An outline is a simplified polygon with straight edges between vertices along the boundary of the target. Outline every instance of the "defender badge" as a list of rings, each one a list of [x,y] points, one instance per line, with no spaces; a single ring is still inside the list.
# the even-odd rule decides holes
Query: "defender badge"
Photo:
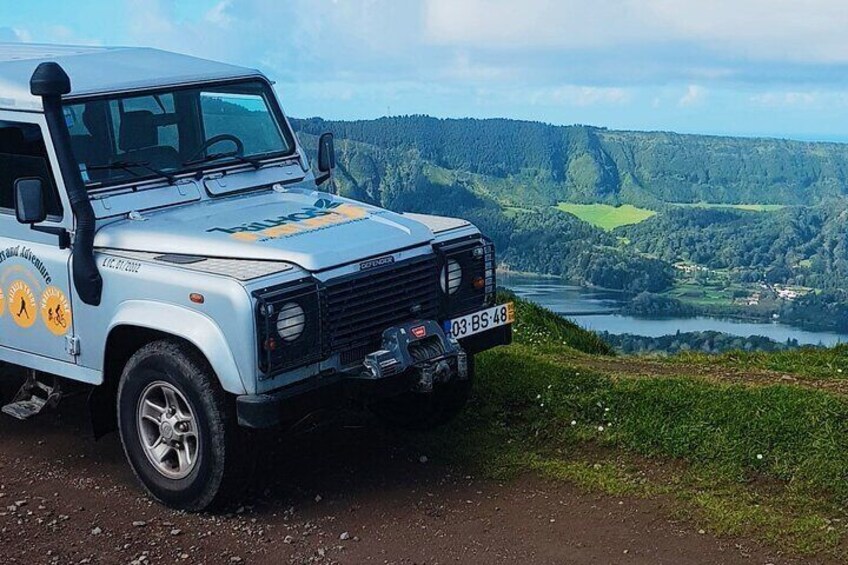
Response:
[[[361,271],[368,270],[392,264],[395,262],[395,257],[390,255],[361,262],[359,265]]]

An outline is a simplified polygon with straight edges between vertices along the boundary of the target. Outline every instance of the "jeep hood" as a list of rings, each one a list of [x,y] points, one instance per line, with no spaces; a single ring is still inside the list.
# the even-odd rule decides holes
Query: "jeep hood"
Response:
[[[433,234],[425,225],[410,218],[375,207],[322,193],[296,190],[291,191],[262,193],[201,202],[161,211],[146,213],[139,218],[123,220],[101,227],[94,240],[97,248],[210,257],[291,262],[309,271],[317,271],[406,248],[425,244],[433,240]]]

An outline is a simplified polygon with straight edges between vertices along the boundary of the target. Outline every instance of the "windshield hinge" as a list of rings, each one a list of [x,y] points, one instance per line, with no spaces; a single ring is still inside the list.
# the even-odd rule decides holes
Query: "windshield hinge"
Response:
[[[77,336],[67,335],[65,338],[65,349],[68,355],[75,357],[80,355],[80,351],[81,347],[80,340]]]

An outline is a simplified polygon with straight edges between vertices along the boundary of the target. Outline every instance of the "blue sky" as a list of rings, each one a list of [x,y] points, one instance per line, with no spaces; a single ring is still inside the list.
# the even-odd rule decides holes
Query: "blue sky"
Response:
[[[505,117],[563,124],[582,123],[618,128],[848,141],[848,8],[843,0],[223,0],[81,0],[77,2],[30,0],[0,5],[0,40],[93,44],[153,46],[260,68],[277,81],[288,114],[348,119],[419,113],[445,117]]]

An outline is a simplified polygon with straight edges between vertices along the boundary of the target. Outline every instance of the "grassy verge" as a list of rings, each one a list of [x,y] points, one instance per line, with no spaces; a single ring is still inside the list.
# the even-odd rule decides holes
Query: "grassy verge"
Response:
[[[515,345],[480,355],[474,401],[460,420],[443,430],[422,438],[431,452],[495,478],[530,471],[568,480],[589,489],[639,496],[665,495],[678,501],[679,512],[714,532],[753,536],[797,552],[848,555],[842,541],[846,533],[844,505],[848,502],[848,400],[829,392],[785,384],[758,386],[730,384],[686,375],[686,359],[678,359],[681,375],[631,378],[590,372],[567,360],[605,352],[583,332],[520,304],[526,316]],[[813,352],[804,351],[773,355],[747,354],[752,366],[790,367],[804,372]],[[739,359],[721,355],[714,363],[740,363]],[[845,353],[827,350],[837,360]]]

